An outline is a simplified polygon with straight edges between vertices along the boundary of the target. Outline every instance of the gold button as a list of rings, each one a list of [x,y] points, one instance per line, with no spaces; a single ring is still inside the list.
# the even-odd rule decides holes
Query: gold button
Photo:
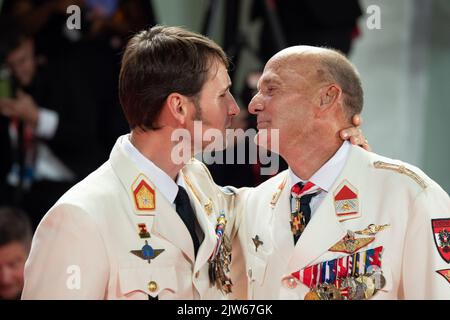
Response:
[[[156,291],[158,287],[156,282],[154,281],[150,281],[148,284],[148,288],[150,292],[154,292]]]
[[[195,274],[195,278],[198,278],[199,276],[199,272],[198,270]]]

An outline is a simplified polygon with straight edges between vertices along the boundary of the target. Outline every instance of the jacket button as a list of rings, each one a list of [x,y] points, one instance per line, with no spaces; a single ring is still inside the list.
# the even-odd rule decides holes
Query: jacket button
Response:
[[[252,276],[252,270],[250,267],[248,270],[248,276],[251,280]]]
[[[293,289],[297,287],[297,283],[296,279],[292,276],[284,277],[282,281],[284,286],[288,288]]]
[[[155,292],[158,288],[158,286],[156,282],[154,281],[150,281],[148,284],[148,288],[150,292]]]
[[[195,278],[198,278],[200,273],[199,272],[198,270],[195,274]]]

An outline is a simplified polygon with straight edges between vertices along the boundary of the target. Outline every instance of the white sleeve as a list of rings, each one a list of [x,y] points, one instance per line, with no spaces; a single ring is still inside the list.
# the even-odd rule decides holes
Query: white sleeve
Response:
[[[450,264],[444,260],[439,252],[438,245],[435,239],[435,234],[432,225],[432,219],[447,219],[450,223],[450,198],[439,186],[432,184],[428,188],[421,192],[412,205],[412,215],[408,224],[408,231],[405,240],[405,244],[402,275],[403,291],[405,299],[450,299],[450,279],[447,279],[437,272],[440,270],[450,270]]]
[[[109,265],[106,251],[103,240],[92,217],[80,208],[72,205],[62,204],[51,209],[44,218],[37,229],[33,239],[30,255],[26,263],[24,275],[25,282],[21,299],[104,299],[107,287],[109,274]]]
[[[36,128],[35,133],[38,137],[46,139],[52,139],[54,136],[58,127],[59,121],[59,114],[55,111],[43,108],[40,108],[39,111],[38,119]]]

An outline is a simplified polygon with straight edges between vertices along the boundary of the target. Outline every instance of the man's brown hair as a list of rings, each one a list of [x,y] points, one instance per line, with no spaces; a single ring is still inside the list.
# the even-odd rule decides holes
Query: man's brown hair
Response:
[[[217,61],[224,64],[228,69],[228,61],[225,53],[216,43],[204,36],[178,27],[155,26],[150,29],[139,32],[131,38],[127,45],[122,61],[119,80],[119,98],[129,125],[131,129],[138,127],[144,130],[159,128],[156,122],[168,95],[175,92],[196,99],[207,79],[209,70]]]

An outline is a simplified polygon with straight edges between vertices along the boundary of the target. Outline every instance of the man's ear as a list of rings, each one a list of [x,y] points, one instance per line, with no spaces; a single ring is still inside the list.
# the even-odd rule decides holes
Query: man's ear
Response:
[[[320,98],[320,106],[325,108],[330,106],[336,103],[340,98],[342,94],[342,90],[339,86],[332,84],[332,85],[325,87],[322,92]]]
[[[170,115],[176,124],[182,126],[185,124],[188,114],[188,107],[189,99],[185,96],[178,93],[171,93],[166,100],[166,105]]]
[[[328,111],[332,108],[340,104],[342,104],[340,100],[342,99],[342,90],[338,85],[332,84],[321,89],[319,95],[319,101],[318,115],[324,114],[324,113]]]

